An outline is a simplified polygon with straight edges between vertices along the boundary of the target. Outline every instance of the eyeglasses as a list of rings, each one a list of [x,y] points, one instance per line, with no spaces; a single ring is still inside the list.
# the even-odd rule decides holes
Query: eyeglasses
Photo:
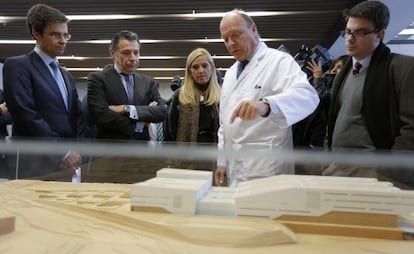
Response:
[[[355,38],[361,38],[368,34],[375,33],[379,32],[379,30],[373,30],[369,31],[363,30],[357,30],[353,32],[352,32],[348,30],[344,30],[346,31],[341,31],[340,33],[342,37],[347,38],[351,36]]]
[[[48,34],[52,39],[57,40],[61,39],[62,37],[67,41],[69,41],[71,38],[71,34],[67,33],[61,33],[53,32]]]

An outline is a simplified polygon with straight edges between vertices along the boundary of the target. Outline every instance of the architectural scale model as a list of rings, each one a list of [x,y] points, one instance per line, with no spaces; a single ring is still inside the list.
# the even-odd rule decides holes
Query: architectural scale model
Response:
[[[260,216],[268,217],[273,219],[283,215],[295,215],[320,216],[334,211],[397,215],[404,217],[411,217],[414,221],[414,191],[405,191],[395,187],[390,182],[380,182],[373,178],[339,177],[313,176],[295,175],[279,175],[275,176],[243,182],[238,186],[236,191],[235,200],[237,215]]]
[[[414,218],[414,191],[407,191],[401,190],[388,182],[382,182],[373,178],[313,176],[309,175],[280,175],[243,182],[234,188],[211,187],[212,172],[164,168],[160,170],[156,177],[144,182],[133,185],[131,205],[136,206],[157,206],[173,213],[183,213],[198,214],[223,215],[268,217],[272,219],[284,215],[295,215],[320,216],[334,211],[382,214],[389,214]],[[187,209],[184,205],[191,203],[191,208]]]
[[[174,169],[161,169],[163,173],[154,178],[147,181],[133,185],[131,204],[133,210],[161,211],[172,213],[239,217],[243,216],[256,217],[263,217],[286,221],[301,221],[301,225],[296,227],[303,232],[312,232],[316,230],[325,233],[334,232],[333,228],[327,227],[321,229],[317,223],[322,221],[326,223],[339,224],[343,227],[349,227],[345,230],[338,230],[339,234],[351,235],[356,233],[348,225],[355,225],[363,227],[361,236],[400,239],[402,234],[399,225],[400,218],[409,222],[414,233],[414,191],[401,190],[388,182],[383,182],[373,178],[315,176],[311,175],[280,175],[243,182],[234,188],[220,187],[212,187],[209,172]],[[304,227],[305,222],[316,223],[311,227]],[[193,176],[200,173],[200,177]]]
[[[212,172],[179,169],[165,168],[157,171],[157,176],[146,181],[137,183],[133,185],[131,195],[131,202],[132,210],[141,210],[141,211],[155,208],[167,211],[171,213],[194,215],[196,212],[197,201],[199,200],[208,192],[212,185]]]

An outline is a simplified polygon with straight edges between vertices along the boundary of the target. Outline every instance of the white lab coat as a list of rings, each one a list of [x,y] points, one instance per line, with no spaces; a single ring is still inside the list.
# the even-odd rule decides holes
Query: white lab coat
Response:
[[[289,54],[268,47],[261,41],[254,55],[237,80],[236,75],[238,62],[234,63],[226,73],[222,87],[220,103],[220,127],[218,133],[218,146],[225,151],[249,147],[267,147],[267,149],[292,149],[292,140],[291,125],[301,120],[313,112],[319,103],[319,98],[317,92],[309,83],[306,75],[295,61]],[[294,165],[290,162],[283,162],[270,158],[265,158],[254,153],[249,153],[249,156],[230,156],[220,152],[217,165],[226,168],[228,180],[231,186],[235,186],[241,181],[284,173],[294,173]],[[230,125],[231,114],[241,101],[247,100],[256,101],[265,98],[269,103],[272,113],[267,117],[258,117],[254,120],[249,121],[238,118]]]

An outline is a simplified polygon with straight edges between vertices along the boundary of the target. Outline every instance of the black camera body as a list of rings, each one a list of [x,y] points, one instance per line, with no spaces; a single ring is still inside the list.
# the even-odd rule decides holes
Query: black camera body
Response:
[[[302,45],[295,55],[294,56],[295,61],[298,63],[302,70],[303,71],[307,74],[309,80],[310,79],[312,78],[312,72],[308,69],[306,68],[308,64],[308,62],[312,60],[320,64],[322,68],[322,72],[324,73],[329,70],[330,67],[332,63],[333,59],[328,50],[320,45],[317,45],[310,49],[306,45]]]
[[[178,75],[176,75],[172,80],[171,85],[170,83],[170,87],[173,92],[179,88],[181,87],[182,83],[181,77]]]

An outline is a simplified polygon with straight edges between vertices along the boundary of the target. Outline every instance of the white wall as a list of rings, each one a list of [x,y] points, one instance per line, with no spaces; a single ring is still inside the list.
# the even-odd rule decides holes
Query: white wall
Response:
[[[407,55],[414,56],[414,44],[388,44],[388,46],[391,50],[393,52]]]

